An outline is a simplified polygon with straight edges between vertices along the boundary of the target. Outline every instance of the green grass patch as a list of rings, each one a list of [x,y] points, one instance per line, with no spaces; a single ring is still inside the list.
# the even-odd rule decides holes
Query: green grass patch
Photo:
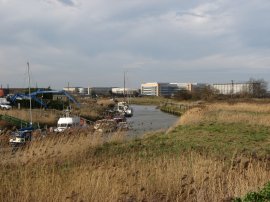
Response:
[[[185,111],[185,110],[178,107],[170,106],[161,106],[160,109],[161,111],[165,112],[179,116],[181,116]]]
[[[143,97],[138,97],[132,98],[129,100],[131,104],[144,105],[154,105],[158,106],[162,103],[167,101],[168,99],[166,98],[154,96],[145,96]]]
[[[121,143],[107,143],[99,147],[95,148],[95,155],[127,155],[134,154],[146,158],[156,156],[169,154],[172,155],[177,155],[184,152],[194,151],[212,156],[224,158],[228,157],[230,158],[235,152],[247,155],[256,154],[257,156],[264,157],[270,154],[270,128],[261,126],[254,126],[236,123],[231,124],[227,123],[210,123],[206,124],[203,124],[187,126],[180,126],[178,127],[168,134],[161,133],[157,133],[148,137],[133,140]]]

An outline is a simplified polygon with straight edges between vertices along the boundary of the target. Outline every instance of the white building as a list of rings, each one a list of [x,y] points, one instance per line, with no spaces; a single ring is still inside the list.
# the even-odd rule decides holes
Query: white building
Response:
[[[255,86],[253,86],[257,84],[255,83],[235,83],[231,82],[233,83],[218,84],[214,84],[212,85],[214,89],[218,91],[219,94],[229,95],[230,94],[250,93],[252,93]]]
[[[152,83],[147,83],[141,84],[141,93],[142,95],[157,96],[171,96],[184,90],[191,92],[206,86],[206,84],[192,83],[162,83],[154,82]]]
[[[79,87],[64,87],[63,90],[68,92],[71,93],[78,93],[79,89],[78,91]]]
[[[169,94],[169,83],[162,83],[155,82],[151,83],[147,83],[141,84],[141,93],[142,95],[155,96],[163,96]]]
[[[128,95],[134,95],[138,94],[138,89],[124,88],[112,88],[112,93],[118,95],[125,95],[123,94]]]

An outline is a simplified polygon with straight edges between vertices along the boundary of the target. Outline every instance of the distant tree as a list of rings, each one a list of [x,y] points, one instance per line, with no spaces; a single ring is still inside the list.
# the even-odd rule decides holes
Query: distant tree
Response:
[[[175,92],[174,98],[178,100],[188,100],[192,98],[192,94],[187,90],[182,90],[178,91],[176,94]]]
[[[192,98],[192,100],[201,100],[202,98],[202,89],[197,89],[191,92]]]
[[[212,100],[216,99],[218,94],[218,90],[215,89],[210,86],[206,86],[204,87],[200,90],[201,94],[201,99],[206,100]]]
[[[249,88],[249,93],[250,93],[252,97],[257,98],[263,98],[267,96],[267,89],[268,83],[263,79],[258,79],[250,78],[249,83],[250,85],[249,86],[250,90]]]

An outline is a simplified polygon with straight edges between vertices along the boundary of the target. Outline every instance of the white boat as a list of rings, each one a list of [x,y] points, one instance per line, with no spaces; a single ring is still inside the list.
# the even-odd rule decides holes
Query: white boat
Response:
[[[75,127],[79,127],[80,125],[80,117],[76,116],[72,116],[70,115],[70,111],[68,110],[66,110],[64,116],[59,118],[58,122],[57,123],[57,128],[54,129],[54,132],[62,132],[66,130],[67,129]]]
[[[126,117],[132,117],[133,115],[133,111],[132,107],[131,107],[125,102],[118,102],[116,106],[116,111],[117,111],[122,114]]]
[[[118,102],[116,106],[116,111],[125,116],[126,117],[132,117],[133,115],[133,110],[126,101],[126,72],[124,72],[124,93],[123,91],[124,101],[122,102]]]
[[[11,136],[9,142],[12,145],[10,146],[16,147],[21,146],[27,143],[28,142],[30,142],[32,138],[32,132],[34,129],[30,126],[31,127],[19,129],[18,131],[11,133]]]
[[[10,138],[9,141],[10,145],[14,147],[14,148],[25,145],[26,143],[31,141],[32,139],[32,133],[34,129],[32,123],[32,104],[30,94],[30,71],[29,62],[27,62],[28,70],[28,87],[29,97],[30,105],[29,109],[30,115],[30,121],[29,126],[22,128],[17,131],[12,133]]]

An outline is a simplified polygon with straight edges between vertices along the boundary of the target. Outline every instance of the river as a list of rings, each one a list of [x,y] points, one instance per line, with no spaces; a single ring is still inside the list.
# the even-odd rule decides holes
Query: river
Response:
[[[156,108],[156,106],[136,105],[132,105],[132,107],[134,111],[133,117],[129,118],[127,120],[131,128],[129,131],[129,135],[133,136],[134,135],[138,136],[151,131],[163,130],[165,131],[178,121],[179,117],[166,113],[163,112]]]

